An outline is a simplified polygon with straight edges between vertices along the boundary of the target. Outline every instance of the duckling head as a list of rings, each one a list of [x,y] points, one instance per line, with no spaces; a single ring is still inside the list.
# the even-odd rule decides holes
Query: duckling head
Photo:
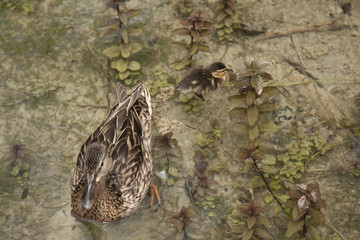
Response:
[[[217,78],[225,80],[225,77],[226,73],[230,72],[234,72],[233,71],[232,69],[228,69],[222,62],[215,62],[210,65],[209,68],[208,68],[214,78]]]
[[[99,189],[101,186],[105,176],[107,175],[111,168],[111,160],[106,156],[105,149],[105,145],[97,143],[93,143],[88,146],[85,156],[85,162],[86,176],[84,176],[86,179],[86,183],[82,197],[79,203],[80,207],[86,210],[90,209],[93,205],[96,199],[99,192]]]

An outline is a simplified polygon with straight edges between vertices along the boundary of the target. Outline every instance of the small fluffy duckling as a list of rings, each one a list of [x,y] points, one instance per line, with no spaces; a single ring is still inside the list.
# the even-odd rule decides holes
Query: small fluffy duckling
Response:
[[[210,66],[206,68],[202,67],[195,68],[188,73],[178,84],[178,88],[180,92],[186,93],[193,92],[200,98],[204,101],[205,100],[202,94],[209,91],[213,91],[219,88],[225,81],[226,73],[233,71],[227,68],[222,62],[214,62]]]

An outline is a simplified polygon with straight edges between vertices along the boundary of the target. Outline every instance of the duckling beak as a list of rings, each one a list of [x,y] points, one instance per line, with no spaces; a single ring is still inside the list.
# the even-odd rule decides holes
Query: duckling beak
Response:
[[[234,72],[233,71],[232,69],[227,68],[227,72],[230,73]]]
[[[94,175],[88,175],[87,178],[87,187],[86,191],[79,204],[80,207],[86,210],[90,209],[93,205],[95,201],[96,191],[97,193],[98,184],[95,180],[94,182]]]

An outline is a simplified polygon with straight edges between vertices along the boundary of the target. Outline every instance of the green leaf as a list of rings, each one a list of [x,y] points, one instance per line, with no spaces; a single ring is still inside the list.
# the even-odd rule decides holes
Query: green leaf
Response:
[[[142,33],[142,29],[141,28],[129,27],[128,30],[128,35],[130,36],[137,35],[141,33]]]
[[[254,230],[255,229],[249,229],[245,227],[243,232],[242,235],[242,240],[248,240],[252,237]]]
[[[121,22],[125,25],[127,25],[128,21],[128,16],[126,12],[124,11],[120,11],[119,13],[118,11],[118,16]]]
[[[120,45],[119,47],[121,52],[121,56],[124,58],[129,58],[130,56],[130,50],[128,45]]]
[[[140,14],[141,12],[141,10],[136,10],[132,9],[127,11],[128,17],[128,19],[130,19]]]
[[[266,158],[262,160],[262,164],[263,163],[267,165],[274,165],[276,162],[276,157],[274,156],[269,154],[265,154],[264,157]]]
[[[293,236],[296,232],[301,231],[303,229],[304,221],[296,221],[298,222],[291,221],[287,226],[287,230],[285,234],[285,237],[289,238]]]
[[[259,215],[257,217],[257,224],[264,225],[262,226],[268,227],[272,224],[271,223],[265,216]]]
[[[259,176],[255,176],[251,179],[250,183],[250,187],[253,188],[254,188],[254,187],[256,183],[259,179]]]
[[[248,122],[251,127],[255,125],[257,121],[259,114],[259,112],[256,106],[252,105],[253,106],[248,107],[247,112],[247,116]]]
[[[192,62],[192,58],[191,60],[188,56],[185,56],[182,60],[175,65],[175,69],[177,70],[181,70],[187,66]]]
[[[180,35],[190,35],[190,31],[191,33],[190,29],[186,28],[180,28],[178,29],[174,29],[176,30],[172,31],[172,33]]]
[[[238,119],[238,120],[246,116],[247,109],[243,108],[236,107],[231,110],[230,110],[229,114],[232,120],[233,119]]]
[[[200,37],[200,32],[197,30],[191,30],[191,36],[193,36],[194,40],[194,42],[198,42]]]
[[[192,45],[190,55],[193,55],[197,53],[198,51],[198,45],[195,41]]]
[[[263,90],[262,95],[261,93],[260,98],[266,100],[264,99],[269,99],[271,97],[276,94],[277,90],[276,87],[264,87]]]
[[[252,162],[247,162],[244,167],[244,173],[248,173],[251,168],[255,166],[254,165]]]
[[[248,125],[245,123],[241,122],[237,122],[233,124],[232,129],[240,133],[240,134],[244,134],[245,135],[248,131]]]
[[[255,140],[259,135],[259,131],[257,125],[256,125],[252,127],[250,126],[248,126],[248,131],[249,139],[252,143],[253,140],[254,142]]]
[[[207,52],[211,52],[210,47],[209,47],[206,45],[202,44],[198,44],[198,47],[199,51]]]
[[[121,59],[120,59],[114,62],[114,64],[115,69],[116,69],[120,72],[122,73],[126,71],[128,69],[129,61]]]
[[[130,52],[134,54],[140,51],[142,48],[141,44],[137,43],[133,42],[135,43],[130,43]]]
[[[258,106],[259,111],[275,111],[275,104],[271,102],[266,102]]]
[[[189,48],[189,46],[185,44],[177,42],[172,42],[171,45],[172,47],[184,50],[188,50]]]
[[[299,220],[305,213],[306,212],[305,210],[300,212],[299,213],[298,207],[294,207],[292,210],[292,219],[295,221]]]
[[[210,36],[212,33],[212,31],[207,29],[204,29],[200,31],[200,36],[202,37],[206,36]]]
[[[272,194],[268,194],[267,196],[266,194],[265,201],[268,205],[270,203],[274,200],[274,196]]]
[[[251,229],[256,223],[256,217],[254,216],[248,216],[247,219],[247,225],[248,229]]]
[[[128,78],[130,75],[130,71],[126,71],[122,73],[120,72],[118,75],[118,76],[120,80],[124,80]]]
[[[264,229],[259,227],[255,227],[254,231],[254,235],[255,235],[263,239],[271,239],[271,237],[269,233]]]
[[[271,122],[267,122],[265,123],[261,123],[259,126],[259,131],[262,132],[266,132],[275,133],[279,129],[277,125],[275,123]]]
[[[322,240],[322,234],[319,228],[318,228],[314,226],[311,225],[307,226],[307,231],[310,235],[312,240]]]
[[[103,54],[110,58],[114,58],[119,56],[121,52],[120,53],[120,48],[117,46],[113,46],[106,48],[103,52]]]
[[[278,205],[274,207],[273,211],[274,215],[275,215],[283,209]]]
[[[310,208],[309,213],[310,217],[311,216],[319,222],[321,223],[325,223],[326,221],[324,214],[319,210],[318,209]]]
[[[128,69],[132,71],[137,71],[141,69],[141,67],[140,63],[135,61],[131,61],[128,66]]]
[[[221,12],[220,14],[216,16],[216,21],[218,22],[222,22],[227,15],[225,12]]]
[[[228,100],[229,100],[231,104],[238,106],[244,106],[245,104],[245,99],[243,95],[242,95],[236,94],[238,95],[234,95],[228,98]]]
[[[255,99],[256,99],[256,95],[257,96],[255,91],[252,89],[248,91],[247,92],[246,98],[245,102],[247,106],[249,106],[253,104]]]

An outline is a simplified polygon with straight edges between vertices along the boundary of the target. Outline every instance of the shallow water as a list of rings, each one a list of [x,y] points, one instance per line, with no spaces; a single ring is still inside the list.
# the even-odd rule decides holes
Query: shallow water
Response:
[[[246,203],[250,198],[248,192],[252,177],[258,175],[254,169],[244,174],[244,161],[239,159],[240,150],[249,144],[247,134],[234,127],[229,111],[235,107],[227,98],[237,94],[233,81],[228,80],[222,88],[206,95],[204,103],[198,101],[202,109],[196,114],[185,112],[177,92],[166,101],[153,97],[153,143],[154,174],[165,171],[167,179],[154,178],[159,187],[162,204],[149,207],[150,197],[146,197],[141,206],[133,215],[116,223],[85,225],[70,215],[70,177],[81,145],[100,123],[116,100],[115,89],[117,80],[102,52],[109,45],[109,41],[101,37],[98,31],[101,25],[113,16],[113,11],[102,12],[103,3],[98,1],[48,1],[34,1],[35,12],[24,16],[20,10],[10,11],[3,3],[0,13],[0,74],[1,78],[0,95],[0,164],[0,234],[2,239],[182,239],[186,236],[168,221],[171,212],[179,212],[182,206],[194,206],[194,226],[187,227],[186,238],[191,239],[238,239],[230,233],[234,223],[232,215],[237,200]],[[317,136],[331,147],[323,156],[313,149],[306,156],[309,163],[305,166],[304,173],[295,183],[319,182],[322,197],[328,205],[323,211],[328,223],[319,225],[324,239],[342,239],[335,231],[342,234],[348,239],[358,239],[360,235],[359,179],[353,166],[360,161],[359,145],[359,106],[355,102],[356,94],[360,94],[360,28],[359,1],[352,1],[351,15],[344,13],[336,1],[265,1],[241,1],[238,7],[241,22],[252,31],[266,29],[267,33],[251,36],[236,34],[236,42],[220,45],[215,34],[207,39],[211,52],[195,54],[199,66],[220,60],[237,71],[244,68],[243,58],[250,53],[257,60],[277,63],[270,71],[279,90],[271,99],[277,110],[264,116],[280,128],[276,133],[261,133],[257,141],[264,154],[278,155],[290,151],[285,146],[292,140],[307,142],[313,136]],[[170,32],[180,26],[179,21],[184,18],[177,12],[176,1],[138,1],[130,0],[128,7],[142,10],[141,14],[130,20],[132,24],[143,28],[143,33],[131,40],[143,44],[143,49],[133,58],[142,64],[140,80],[151,82],[164,75],[170,87],[184,76],[185,71],[176,71],[171,64],[185,53],[171,48],[170,42],[181,39]],[[209,170],[213,171],[212,191],[206,191],[203,199],[189,195],[189,182],[194,175],[194,154],[200,150],[205,156]],[[266,210],[264,214],[273,224],[268,228],[277,239],[284,239],[288,219],[284,213],[274,214],[273,209],[278,205],[273,201],[267,205],[264,200],[268,193],[265,187],[254,189],[254,197],[260,199]],[[22,158],[11,156],[9,148],[17,142],[24,143],[31,152]],[[155,137],[171,131],[178,145],[164,149]],[[201,9],[210,16],[214,16],[214,1],[195,1],[194,10]],[[197,138],[202,134],[211,138],[213,142],[201,149]],[[286,59],[305,66],[307,73],[301,72]],[[327,28],[327,24],[339,17],[335,28]],[[221,138],[214,138],[213,130],[220,130]],[[269,37],[271,33],[285,33],[286,36]],[[289,37],[288,29],[300,30]],[[320,29],[313,29],[313,24],[321,24]],[[279,194],[285,194],[288,189],[284,188]],[[218,127],[213,128],[216,119]]]

